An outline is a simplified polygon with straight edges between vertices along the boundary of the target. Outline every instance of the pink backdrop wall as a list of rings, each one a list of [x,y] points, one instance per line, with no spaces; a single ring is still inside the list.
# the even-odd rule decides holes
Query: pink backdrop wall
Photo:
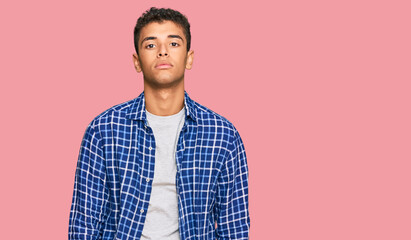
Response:
[[[322,240],[336,239],[411,239],[410,108],[411,66],[410,1],[263,1],[72,1],[17,1],[0,4],[1,40],[0,48],[1,68],[1,199],[0,210],[2,239],[66,239],[77,155],[86,125],[98,114],[109,107],[136,97],[142,90],[142,75],[136,74],[131,60],[133,51],[132,33],[137,17],[151,6],[175,8],[186,14],[192,25],[192,47],[195,51],[194,67],[186,76],[186,88],[191,97],[230,119],[240,132],[246,146],[250,175],[251,239]]]

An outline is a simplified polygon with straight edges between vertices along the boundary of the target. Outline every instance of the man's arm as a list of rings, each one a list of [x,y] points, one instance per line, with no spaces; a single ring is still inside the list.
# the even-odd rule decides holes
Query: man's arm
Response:
[[[236,132],[234,141],[228,158],[218,179],[218,185],[216,206],[217,224],[217,236],[219,240],[232,239],[248,239],[249,235],[250,221],[248,207],[248,170],[246,156],[244,146],[238,132]]]
[[[75,180],[74,189],[69,222],[69,240],[85,240],[98,239],[102,225],[105,220],[106,206],[108,198],[108,191],[106,185],[106,173],[103,147],[100,136],[91,123],[85,133],[81,146],[75,176]]]

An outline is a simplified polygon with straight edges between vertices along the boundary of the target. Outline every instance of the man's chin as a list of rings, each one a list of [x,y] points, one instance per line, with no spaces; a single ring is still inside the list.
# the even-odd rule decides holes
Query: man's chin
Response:
[[[153,88],[170,88],[175,87],[179,85],[183,82],[183,78],[179,79],[162,78],[158,78],[156,79],[144,79],[144,84],[146,84],[152,87]]]

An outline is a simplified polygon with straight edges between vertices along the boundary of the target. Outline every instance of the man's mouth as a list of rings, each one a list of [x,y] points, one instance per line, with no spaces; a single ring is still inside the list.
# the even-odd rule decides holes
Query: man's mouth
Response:
[[[172,67],[172,65],[167,63],[163,63],[156,65],[156,67],[154,68],[161,69],[167,69]]]

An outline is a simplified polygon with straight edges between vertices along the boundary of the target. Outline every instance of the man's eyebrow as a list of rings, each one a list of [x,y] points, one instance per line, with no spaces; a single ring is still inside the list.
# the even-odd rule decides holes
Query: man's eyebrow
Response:
[[[182,40],[180,41],[183,41],[184,43],[184,41],[182,37],[178,35],[168,35],[168,38],[177,38]]]
[[[144,41],[150,40],[154,40],[158,38],[156,37],[151,36],[144,38],[141,43],[141,45],[142,45]]]

